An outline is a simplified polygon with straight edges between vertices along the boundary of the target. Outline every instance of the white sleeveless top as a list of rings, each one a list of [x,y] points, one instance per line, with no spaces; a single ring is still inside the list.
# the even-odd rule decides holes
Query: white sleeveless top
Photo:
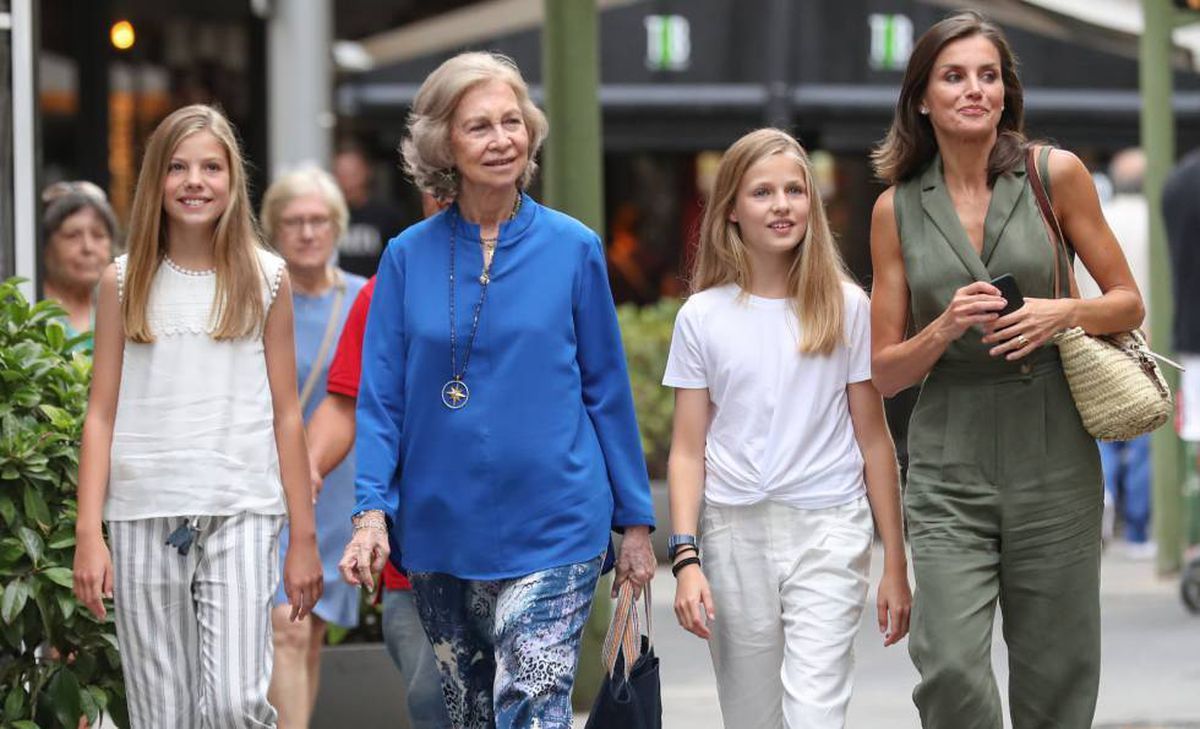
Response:
[[[219,341],[212,339],[210,315],[216,289],[216,272],[186,271],[165,258],[155,273],[147,307],[147,319],[155,341],[141,344],[126,339],[111,451],[110,476],[103,518],[113,521],[192,515],[228,515],[237,513],[284,514],[285,509],[274,428],[274,418],[261,331],[244,339]],[[263,275],[263,295],[268,309],[274,300],[285,264],[279,257],[260,248],[258,258]],[[116,259],[119,297],[123,297],[126,255]]]

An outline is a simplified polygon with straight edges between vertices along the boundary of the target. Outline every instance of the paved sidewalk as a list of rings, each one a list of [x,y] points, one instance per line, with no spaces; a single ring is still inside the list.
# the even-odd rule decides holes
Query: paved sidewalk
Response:
[[[1200,729],[1200,617],[1189,616],[1179,598],[1178,581],[1156,579],[1151,561],[1133,561],[1111,552],[1102,562],[1103,635],[1103,666],[1095,729]],[[656,576],[654,598],[655,628],[663,682],[664,726],[668,729],[718,729],[722,727],[707,644],[680,629],[672,614],[673,578],[664,566]],[[857,641],[856,685],[847,723],[851,729],[920,729],[919,719],[909,696],[918,676],[910,663],[905,643],[884,649],[870,610],[865,616]],[[1007,681],[1006,657],[998,621],[993,662],[1002,694]],[[879,551],[872,562],[877,571],[883,560]]]

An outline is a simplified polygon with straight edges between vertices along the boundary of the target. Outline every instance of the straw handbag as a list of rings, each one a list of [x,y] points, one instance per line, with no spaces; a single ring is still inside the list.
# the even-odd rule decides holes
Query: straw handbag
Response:
[[[1141,331],[1135,330],[1105,335],[1090,335],[1081,328],[1073,327],[1057,334],[1053,340],[1058,347],[1066,379],[1086,431],[1100,441],[1128,440],[1152,431],[1167,422],[1173,411],[1170,389],[1155,359],[1160,359],[1178,367],[1150,350]],[[1078,296],[1077,289],[1071,273],[1067,244],[1035,163],[1033,146],[1027,150],[1027,174],[1053,248],[1055,297],[1061,296],[1060,262],[1066,261],[1071,295]]]

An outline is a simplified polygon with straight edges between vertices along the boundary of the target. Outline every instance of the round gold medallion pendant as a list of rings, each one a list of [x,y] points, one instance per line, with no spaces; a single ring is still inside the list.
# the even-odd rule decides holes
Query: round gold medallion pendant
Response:
[[[449,409],[456,410],[463,408],[468,402],[470,395],[469,389],[463,380],[453,379],[445,383],[441,391],[441,398],[444,405]]]

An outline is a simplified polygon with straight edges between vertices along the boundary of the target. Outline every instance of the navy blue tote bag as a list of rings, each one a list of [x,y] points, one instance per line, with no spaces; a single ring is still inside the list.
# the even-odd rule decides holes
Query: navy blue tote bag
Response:
[[[637,605],[633,597],[633,588],[626,582],[619,590],[617,606],[606,639],[602,655],[605,671],[605,677],[584,729],[662,729],[659,661],[653,650],[650,586],[646,585],[643,595],[647,629],[646,634],[642,634]]]

